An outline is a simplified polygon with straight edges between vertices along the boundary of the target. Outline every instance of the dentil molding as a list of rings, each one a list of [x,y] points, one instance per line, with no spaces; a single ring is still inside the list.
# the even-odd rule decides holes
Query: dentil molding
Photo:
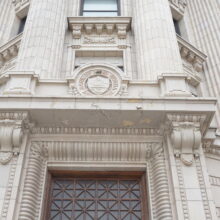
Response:
[[[6,164],[12,159],[13,155],[14,155],[18,154],[20,149],[19,149],[22,142],[22,138],[24,133],[25,127],[27,126],[28,122],[28,114],[25,112],[15,112],[17,113],[11,112],[8,113],[4,112],[0,112],[0,164]]]

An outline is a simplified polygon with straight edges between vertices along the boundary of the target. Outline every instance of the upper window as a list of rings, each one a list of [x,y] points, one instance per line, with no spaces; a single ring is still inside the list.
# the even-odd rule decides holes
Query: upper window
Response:
[[[178,21],[174,19],[173,20],[173,21],[176,33],[181,36],[180,26],[179,25],[179,21]]]
[[[27,17],[28,16],[25,17],[20,20],[20,22],[18,32],[18,34],[22,33],[24,30],[25,25]]]
[[[120,14],[119,11],[119,0],[82,0],[81,15],[86,16],[117,16]]]

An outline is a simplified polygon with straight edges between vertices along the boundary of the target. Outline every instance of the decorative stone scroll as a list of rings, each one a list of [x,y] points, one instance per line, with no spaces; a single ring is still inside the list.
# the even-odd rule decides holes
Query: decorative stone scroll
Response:
[[[68,79],[69,83],[69,93],[74,95],[77,96],[82,96],[80,95],[87,96],[109,96],[122,95],[127,93],[127,85],[128,81],[129,80],[122,76],[125,74],[118,68],[108,65],[96,65],[93,64],[84,66],[81,67],[76,69],[73,74],[74,77],[72,79]]]
[[[22,138],[25,126],[25,124],[27,125],[28,114],[20,112],[16,113],[11,112],[11,113],[0,112],[0,164],[7,164],[12,158],[14,154],[18,154],[19,152],[19,148],[22,142]]]
[[[180,158],[183,163],[188,166],[192,165],[193,161],[193,156],[198,157],[199,155],[199,148],[201,144],[201,125],[204,123],[205,117],[204,115],[181,115],[169,114],[167,115],[168,121],[169,126],[170,124],[171,135],[172,145],[173,143],[174,155],[178,158]]]

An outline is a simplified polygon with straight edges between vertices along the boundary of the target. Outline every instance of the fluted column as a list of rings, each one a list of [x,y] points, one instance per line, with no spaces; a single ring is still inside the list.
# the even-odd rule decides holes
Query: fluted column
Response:
[[[157,76],[163,73],[178,73],[183,72],[182,69],[181,58],[179,52],[177,41],[168,0],[139,0],[137,1],[132,1],[133,5],[133,22],[135,39],[136,47],[136,57],[138,73],[138,78],[140,79],[153,80],[157,79]]]
[[[36,74],[39,74],[40,78],[58,78],[61,70],[61,66],[63,54],[64,41],[65,33],[65,28],[67,23],[66,18],[66,0],[32,0],[28,15],[25,29],[18,57],[17,70],[22,71],[35,71]]]
[[[209,91],[211,95],[217,97],[219,101],[217,106],[218,108],[217,114],[218,126],[220,127],[220,86],[219,88],[220,80],[220,61],[219,63],[220,52],[219,48],[220,42],[220,23],[218,22],[220,14],[220,4],[219,0],[214,0],[210,1],[204,0],[188,0],[187,2],[188,6],[187,9],[189,13],[189,18],[191,22],[194,36],[195,40],[194,44],[208,56],[208,58],[204,66],[205,75],[208,85]]]
[[[7,39],[8,41],[8,36],[9,28],[7,27],[11,26],[9,24],[9,19],[11,22],[12,17],[10,13],[12,9],[12,1],[6,0],[1,0],[0,3],[0,7],[1,11],[0,16],[0,45],[1,45],[6,42]]]

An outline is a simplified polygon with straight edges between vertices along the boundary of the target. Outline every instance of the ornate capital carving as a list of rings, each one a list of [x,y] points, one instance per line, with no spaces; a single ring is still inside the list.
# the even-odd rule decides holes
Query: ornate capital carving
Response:
[[[174,154],[176,157],[180,157],[181,160],[184,164],[188,166],[192,165],[194,156],[198,157],[199,155],[199,148],[201,144],[201,126],[205,120],[205,116],[203,115],[171,115],[171,114],[167,116],[168,120],[168,123],[170,127],[170,135],[172,143],[174,150]]]
[[[48,157],[48,152],[47,148],[45,148],[43,144],[41,143],[43,142],[33,142],[31,146],[31,157],[37,158],[40,159],[40,158],[43,159]]]
[[[4,112],[0,113],[0,164],[6,164],[10,161],[14,154],[16,154],[19,152],[19,148],[22,142],[23,133],[24,131],[25,125],[27,122],[28,114],[23,112],[15,113],[7,113]]]

